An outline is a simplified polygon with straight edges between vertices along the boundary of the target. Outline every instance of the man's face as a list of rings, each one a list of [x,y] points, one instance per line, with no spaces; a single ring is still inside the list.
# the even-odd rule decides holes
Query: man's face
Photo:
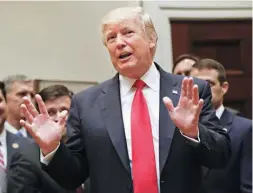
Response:
[[[220,106],[223,102],[223,98],[228,89],[228,84],[229,83],[225,82],[221,85],[218,79],[218,72],[214,69],[203,69],[199,70],[193,67],[190,73],[190,76],[199,78],[207,81],[209,84],[211,88],[212,96],[212,102],[215,108],[216,109],[220,107]]]
[[[58,122],[60,117],[60,113],[65,110],[69,111],[71,103],[71,100],[69,96],[61,96],[54,99],[47,100],[45,103],[45,105],[49,115],[53,121]],[[66,127],[65,127],[62,134],[64,137],[66,134]]]
[[[192,66],[195,62],[194,60],[190,59],[185,59],[181,61],[176,65],[176,66],[173,73],[175,74],[188,76],[190,72],[190,70]]]
[[[134,17],[126,19],[122,19],[118,21],[104,26],[104,30],[105,44],[109,52],[112,63],[117,71],[124,76],[131,78],[139,78],[148,70],[152,63],[153,58],[151,50],[155,48],[155,43],[150,41],[147,35],[144,31],[144,28],[140,21]]]
[[[3,95],[2,91],[0,91],[0,132],[1,134],[4,124],[4,123],[6,119],[6,101]]]
[[[34,97],[35,93],[34,88],[34,82],[32,81],[14,81],[11,88],[7,93],[7,98],[8,116],[9,116],[16,120],[24,119],[25,118],[22,112],[21,110],[20,112],[20,106],[23,102],[23,98],[24,96],[28,97],[34,104]]]
[[[61,112],[65,110],[69,111],[71,103],[71,100],[69,96],[61,96],[54,99],[47,100],[45,103],[46,108],[50,117],[56,122],[58,122],[60,117],[59,116]]]

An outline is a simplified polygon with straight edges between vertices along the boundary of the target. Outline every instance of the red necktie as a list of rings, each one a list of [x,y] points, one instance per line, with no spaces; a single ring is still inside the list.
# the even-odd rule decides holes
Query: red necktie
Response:
[[[154,148],[153,141],[152,132],[149,114],[148,107],[146,101],[142,92],[142,89],[147,85],[143,81],[137,80],[134,85],[136,88],[136,92],[133,100],[131,114],[131,127],[132,149],[132,169],[133,181],[134,193],[158,193],[157,176],[156,172],[156,168]]]

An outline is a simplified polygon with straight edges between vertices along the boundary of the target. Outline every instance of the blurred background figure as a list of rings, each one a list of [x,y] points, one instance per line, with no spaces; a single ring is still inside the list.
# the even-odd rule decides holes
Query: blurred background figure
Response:
[[[6,92],[7,112],[7,119],[5,123],[5,126],[6,130],[14,134],[17,134],[24,137],[30,137],[30,136],[26,131],[20,124],[20,119],[23,119],[24,117],[23,113],[20,110],[20,105],[21,105],[23,101],[22,97],[26,96],[32,100],[34,103],[34,97],[35,93],[34,86],[34,81],[29,78],[25,75],[20,74],[16,74],[14,75],[10,75],[3,79],[3,81],[5,85]]]
[[[214,169],[205,171],[204,182],[202,188],[203,188],[202,193],[252,193],[252,121],[248,119],[241,117],[235,115],[225,108],[223,104],[224,96],[227,92],[229,88],[229,84],[227,81],[224,67],[218,62],[214,60],[210,59],[201,59],[195,63],[192,67],[190,72],[190,76],[196,77],[207,81],[211,87],[212,97],[212,102],[216,111],[216,116],[220,119],[220,123],[228,133],[230,137],[231,148],[232,152],[230,160],[226,168],[221,170],[214,170]]]
[[[40,165],[39,152],[39,148],[37,148],[37,157],[31,157],[30,154],[32,152],[29,148],[23,153],[16,153],[13,157],[11,163],[10,173],[8,176],[8,191],[14,193],[24,193],[22,192],[31,193],[50,193],[48,192],[57,193],[88,193],[88,185],[85,184],[85,187],[80,187],[76,190],[66,190],[62,188],[45,172],[41,169]],[[73,94],[68,88],[62,85],[53,85],[43,89],[38,93],[41,97],[44,102],[49,115],[55,122],[58,122],[60,113],[65,110],[69,111],[71,103],[71,99]],[[62,141],[64,144],[67,140],[66,128],[62,134]],[[25,182],[29,181],[29,183]]]
[[[0,193],[6,193],[6,173],[8,176],[9,170],[9,168],[12,155],[16,152],[20,152],[28,147],[31,149],[35,148],[35,144],[32,141],[14,134],[6,130],[5,125],[7,108],[6,101],[6,94],[3,82],[0,82]],[[33,156],[31,151],[31,155],[29,156]]]
[[[65,110],[69,111],[69,110],[71,103],[71,99],[73,95],[73,92],[71,91],[66,87],[62,85],[52,85],[41,90],[39,93],[42,99],[45,103],[49,116],[56,122],[58,122],[60,113]],[[66,127],[62,135],[62,139],[64,143],[66,142],[67,138]]]
[[[195,56],[191,54],[183,54],[181,55],[177,58],[175,60],[174,65],[172,70],[173,74],[183,75],[188,76],[191,68],[193,64],[199,60],[199,57]]]

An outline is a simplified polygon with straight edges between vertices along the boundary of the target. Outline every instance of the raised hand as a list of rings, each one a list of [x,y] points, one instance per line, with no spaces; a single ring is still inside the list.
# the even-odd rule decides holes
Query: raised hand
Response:
[[[185,135],[192,138],[197,138],[198,134],[198,128],[199,116],[204,103],[203,99],[199,99],[198,87],[197,85],[193,85],[193,80],[190,76],[190,78],[185,77],[182,82],[181,93],[179,101],[177,106],[175,108],[170,98],[166,97],[163,98],[164,103],[166,106],[168,110],[170,116],[172,120],[178,129]]]
[[[35,98],[37,102],[39,109],[40,113],[39,113],[30,100],[26,97],[23,98],[24,104],[21,105],[21,109],[23,112],[25,116],[26,120],[20,120],[20,124],[25,127],[26,130],[28,131],[35,141],[40,147],[43,154],[46,155],[56,149],[60,142],[65,125],[67,115],[67,111],[62,111],[60,117],[59,121],[57,123],[52,120],[48,114],[46,107],[40,95],[36,95]]]

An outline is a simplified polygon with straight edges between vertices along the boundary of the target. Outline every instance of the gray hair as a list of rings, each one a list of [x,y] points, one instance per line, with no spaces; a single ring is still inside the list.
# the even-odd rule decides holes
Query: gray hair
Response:
[[[148,13],[144,12],[143,8],[141,7],[120,7],[122,8],[117,8],[111,11],[103,17],[100,27],[103,44],[106,45],[104,34],[104,28],[106,24],[109,24],[119,20],[124,19],[127,17],[134,17],[138,18],[143,27],[144,32],[146,33],[148,37],[155,45],[154,53],[155,53],[156,47],[157,42],[158,38],[156,31],[151,18]]]
[[[10,75],[4,78],[3,80],[5,87],[6,93],[7,93],[11,90],[12,86],[13,83],[16,82],[31,81],[33,80],[31,79],[25,75],[21,74],[16,74],[14,75]]]

